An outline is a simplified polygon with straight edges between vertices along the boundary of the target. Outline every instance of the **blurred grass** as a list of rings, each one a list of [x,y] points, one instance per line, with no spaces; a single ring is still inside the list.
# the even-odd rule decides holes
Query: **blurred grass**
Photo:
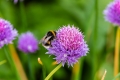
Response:
[[[20,61],[20,60],[17,54],[13,44],[9,44],[9,48],[11,55],[12,58],[16,68],[18,75],[20,78],[18,79],[23,80],[28,80],[25,73]]]
[[[4,61],[0,61],[0,65],[1,65],[7,62],[6,60],[2,60]]]
[[[23,32],[29,31],[33,32],[37,39],[39,40],[45,35],[47,31],[52,30],[56,30],[64,25],[69,25],[67,24],[73,25],[80,28],[80,29],[83,33],[85,35],[85,39],[90,49],[90,50],[89,54],[85,57],[80,59],[80,73],[79,75],[81,80],[91,80],[95,79],[96,80],[100,80],[105,69],[107,70],[107,74],[106,75],[105,80],[109,80],[113,79],[113,68],[114,46],[116,29],[109,23],[104,20],[103,11],[107,5],[111,0],[97,0],[98,2],[98,13],[97,17],[98,21],[97,27],[98,26],[96,33],[94,31],[95,17],[95,9],[94,11],[95,5],[95,0],[24,0],[23,2],[19,2],[15,5],[12,0],[0,0],[0,17],[9,20],[18,31],[20,35]],[[48,51],[46,50],[40,45],[39,50],[34,54],[29,54],[30,58],[30,60],[28,60],[27,55],[24,53],[18,50],[17,45],[17,40],[18,39],[14,40],[15,48],[17,52],[23,67],[28,78],[29,78],[29,67],[28,63],[32,64],[31,65],[32,74],[35,78],[37,80],[42,80],[42,68],[39,64],[37,60],[38,57],[40,57],[44,64],[47,72],[47,75],[55,66],[52,65],[53,60],[53,56],[50,57],[44,53]],[[6,62],[8,63],[0,66],[0,79],[9,80],[16,80],[16,77],[13,76],[17,75],[11,70],[10,63]],[[54,80],[68,80],[72,79],[71,74],[72,76],[72,67],[68,68],[66,65],[65,67],[60,69],[59,71],[54,74],[53,79]],[[4,52],[1,48],[0,51],[0,61],[6,59]],[[93,35],[97,33],[97,37],[96,42],[95,44]],[[94,63],[96,65],[93,65],[93,61]],[[94,53],[94,49],[95,47],[95,51]],[[92,70],[95,69],[95,71]]]

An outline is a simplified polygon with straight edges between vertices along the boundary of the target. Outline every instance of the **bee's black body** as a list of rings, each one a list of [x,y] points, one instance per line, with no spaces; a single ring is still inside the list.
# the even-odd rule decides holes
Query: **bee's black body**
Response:
[[[48,31],[46,35],[45,34],[45,38],[44,36],[43,39],[41,41],[44,47],[50,47],[51,46],[51,42],[56,36],[56,32],[51,30],[52,31]]]

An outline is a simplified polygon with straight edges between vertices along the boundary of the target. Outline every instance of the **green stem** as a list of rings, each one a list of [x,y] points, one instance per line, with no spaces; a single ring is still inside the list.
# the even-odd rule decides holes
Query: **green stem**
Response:
[[[7,51],[7,46],[6,45],[2,48],[4,48],[4,51],[9,63],[10,63],[10,64],[12,68],[12,71],[13,69],[16,75],[17,79],[18,80],[20,80],[20,77],[18,72],[15,66],[15,64],[10,53],[8,52]]]
[[[21,18],[21,22],[22,26],[21,30],[25,30],[25,29],[27,26],[27,20],[25,12],[25,8],[23,2],[20,2],[20,8]]]
[[[29,79],[31,80],[35,80],[35,78],[33,74],[34,74],[32,70],[32,67],[30,59],[31,60],[30,54],[26,55],[28,56],[28,61],[29,73]]]
[[[53,69],[45,79],[45,80],[49,80],[52,75],[60,68],[62,67],[62,64],[60,64],[54,69]]]
[[[44,65],[42,65],[43,76],[43,80],[45,79],[46,75],[46,70]]]
[[[99,12],[98,4],[98,0],[95,0],[95,8],[94,6],[95,10],[95,22],[94,26],[93,39],[94,43],[93,48],[93,71],[92,76],[94,79],[93,80],[97,77],[94,78],[95,72],[97,71],[98,63],[96,63],[98,58],[96,56],[98,55],[97,52],[98,54],[97,50],[97,46],[96,48],[97,43],[98,29],[98,10]]]
[[[3,48],[6,56],[8,60],[8,61],[11,65],[13,63],[10,61],[12,61],[9,54],[8,53],[5,47],[5,45]]]
[[[97,29],[98,28],[98,0],[95,0],[95,26],[94,26],[94,40],[95,40],[95,44],[96,44],[97,41],[97,31],[99,30]],[[96,45],[95,45],[96,46]]]

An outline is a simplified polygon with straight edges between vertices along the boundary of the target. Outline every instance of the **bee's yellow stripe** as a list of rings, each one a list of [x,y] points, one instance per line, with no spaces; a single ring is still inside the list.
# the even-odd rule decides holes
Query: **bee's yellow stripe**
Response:
[[[54,31],[51,30],[51,31],[55,38],[55,36],[56,36]]]
[[[46,42],[49,44],[50,44],[50,41]]]

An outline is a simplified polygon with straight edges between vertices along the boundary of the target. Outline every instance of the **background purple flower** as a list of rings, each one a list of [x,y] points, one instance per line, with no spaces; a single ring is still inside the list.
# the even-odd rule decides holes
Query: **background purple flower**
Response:
[[[18,34],[15,28],[14,30],[13,27],[10,23],[10,22],[7,21],[1,18],[0,19],[0,48],[4,46],[4,44],[7,44],[12,43],[12,39],[13,41]]]
[[[19,0],[14,0],[15,5],[18,1]]]
[[[104,11],[104,13],[106,21],[108,21],[115,25],[120,26],[120,0],[116,0],[112,2],[111,2]]]
[[[67,63],[69,67],[70,66],[74,66],[72,65],[75,64],[78,60],[80,57],[85,56],[87,55],[85,54],[89,51],[88,46],[84,40],[84,36],[82,34],[79,30],[80,29],[73,27],[75,26],[70,27],[69,24],[66,28],[66,26],[64,26],[57,31],[56,38],[52,41],[51,45],[53,46],[48,49],[48,54],[53,55],[54,55],[56,60],[58,63],[62,63],[63,67],[65,63]]]
[[[19,2],[17,1],[22,1],[24,0],[14,0],[14,3],[17,4]]]
[[[26,53],[34,53],[37,49],[38,51],[38,41],[37,40],[31,32],[29,32],[22,34],[19,38],[18,42],[18,46],[19,50],[20,50]]]

